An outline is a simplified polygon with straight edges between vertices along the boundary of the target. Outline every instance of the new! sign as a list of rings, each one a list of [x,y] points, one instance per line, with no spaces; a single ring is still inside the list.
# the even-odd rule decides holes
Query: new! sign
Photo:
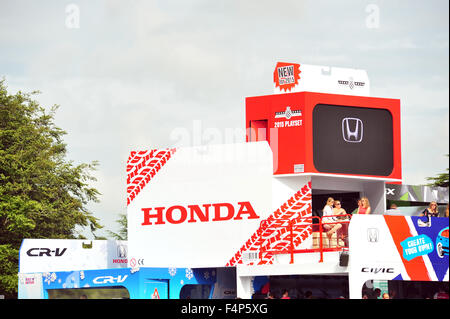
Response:
[[[297,85],[300,78],[300,64],[292,63],[278,62],[275,68],[274,73],[274,80],[275,86],[284,91],[289,91]]]

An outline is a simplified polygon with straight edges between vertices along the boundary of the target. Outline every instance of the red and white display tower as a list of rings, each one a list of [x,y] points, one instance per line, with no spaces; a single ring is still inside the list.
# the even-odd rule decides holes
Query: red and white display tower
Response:
[[[346,273],[346,266],[339,266],[339,252],[322,255],[320,264],[316,254],[298,254],[289,261],[288,254],[276,253],[291,250],[309,249],[313,247],[313,226],[311,222],[313,210],[322,210],[324,196],[337,195],[368,196],[374,213],[383,213],[385,209],[385,182],[401,182],[400,100],[370,97],[370,85],[366,72],[362,70],[331,68],[290,63],[277,63],[274,72],[274,94],[270,95],[246,98],[246,111],[247,143],[203,146],[157,150],[137,150],[130,153],[127,165],[128,245],[130,266],[155,267],[236,267],[238,297],[250,298],[252,277],[259,275]],[[295,229],[287,230],[290,224],[296,224]],[[356,198],[354,202],[346,204],[356,206]]]

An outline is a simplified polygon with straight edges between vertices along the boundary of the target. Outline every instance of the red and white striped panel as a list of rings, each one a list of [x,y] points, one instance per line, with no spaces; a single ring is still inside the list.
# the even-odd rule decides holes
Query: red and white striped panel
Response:
[[[167,162],[176,150],[175,147],[171,149],[159,150],[157,149],[145,151],[135,151],[131,152],[127,162],[127,204],[128,206],[145,186]]]
[[[274,212],[268,218],[261,222],[261,225],[255,232],[235,254],[225,266],[233,266],[244,263],[243,255],[250,252],[259,253],[262,246],[264,251],[269,249],[269,252],[263,252],[261,260],[256,264],[272,264],[274,255],[270,252],[272,250],[287,250],[290,245],[290,235],[288,226],[289,222],[295,222],[296,226],[293,231],[294,239],[293,238],[294,247],[298,247],[303,242],[312,234],[311,221],[304,222],[306,217],[312,217],[311,206],[311,181],[305,185]],[[253,266],[254,261],[247,264]]]

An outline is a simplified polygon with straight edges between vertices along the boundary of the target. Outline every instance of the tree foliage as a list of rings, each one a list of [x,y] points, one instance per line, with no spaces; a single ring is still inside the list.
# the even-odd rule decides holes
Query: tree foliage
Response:
[[[90,227],[92,231],[102,228],[97,219],[86,208],[87,203],[91,201],[98,202],[99,192],[88,184],[95,179],[91,174],[98,164],[95,160],[90,164],[75,165],[66,159],[66,146],[62,138],[66,133],[54,124],[54,116],[58,106],[54,106],[48,112],[31,98],[38,92],[9,94],[3,79],[0,83],[0,293],[10,297],[15,296],[17,289],[18,251],[23,238],[82,238],[75,230],[76,226]]]
[[[449,168],[446,169],[447,172],[445,173],[438,174],[438,176],[434,177],[427,177],[426,179],[432,183],[427,184],[429,185],[427,186],[432,186],[449,187]],[[449,153],[445,156],[449,157]]]
[[[109,230],[107,231],[109,235],[113,238],[117,240],[127,240],[127,216],[125,212],[124,214],[120,214],[118,219],[116,221],[119,225],[120,228],[119,229],[118,233],[113,232]]]

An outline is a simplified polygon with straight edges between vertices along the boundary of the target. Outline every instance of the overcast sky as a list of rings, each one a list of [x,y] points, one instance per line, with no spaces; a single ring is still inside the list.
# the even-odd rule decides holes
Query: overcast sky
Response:
[[[35,98],[44,106],[61,105],[56,115],[56,124],[67,132],[68,158],[76,164],[98,160],[101,164],[95,175],[99,180],[94,185],[102,194],[100,203],[88,207],[107,229],[117,231],[117,214],[126,212],[126,179],[125,166],[130,150],[176,146],[210,142],[205,134],[195,137],[195,132],[210,129],[224,133],[217,139],[224,138],[226,130],[244,128],[245,97],[272,94],[272,74],[277,61],[366,69],[370,79],[372,96],[401,99],[403,176],[405,184],[424,184],[426,178],[444,172],[448,166],[449,140],[449,2],[444,0],[422,1],[299,1],[180,1],[92,1],[47,1],[0,0],[0,76],[5,79],[10,92],[39,90],[43,92]],[[191,138],[180,141],[176,132],[191,132]],[[234,142],[244,141],[245,137],[236,135]]]

